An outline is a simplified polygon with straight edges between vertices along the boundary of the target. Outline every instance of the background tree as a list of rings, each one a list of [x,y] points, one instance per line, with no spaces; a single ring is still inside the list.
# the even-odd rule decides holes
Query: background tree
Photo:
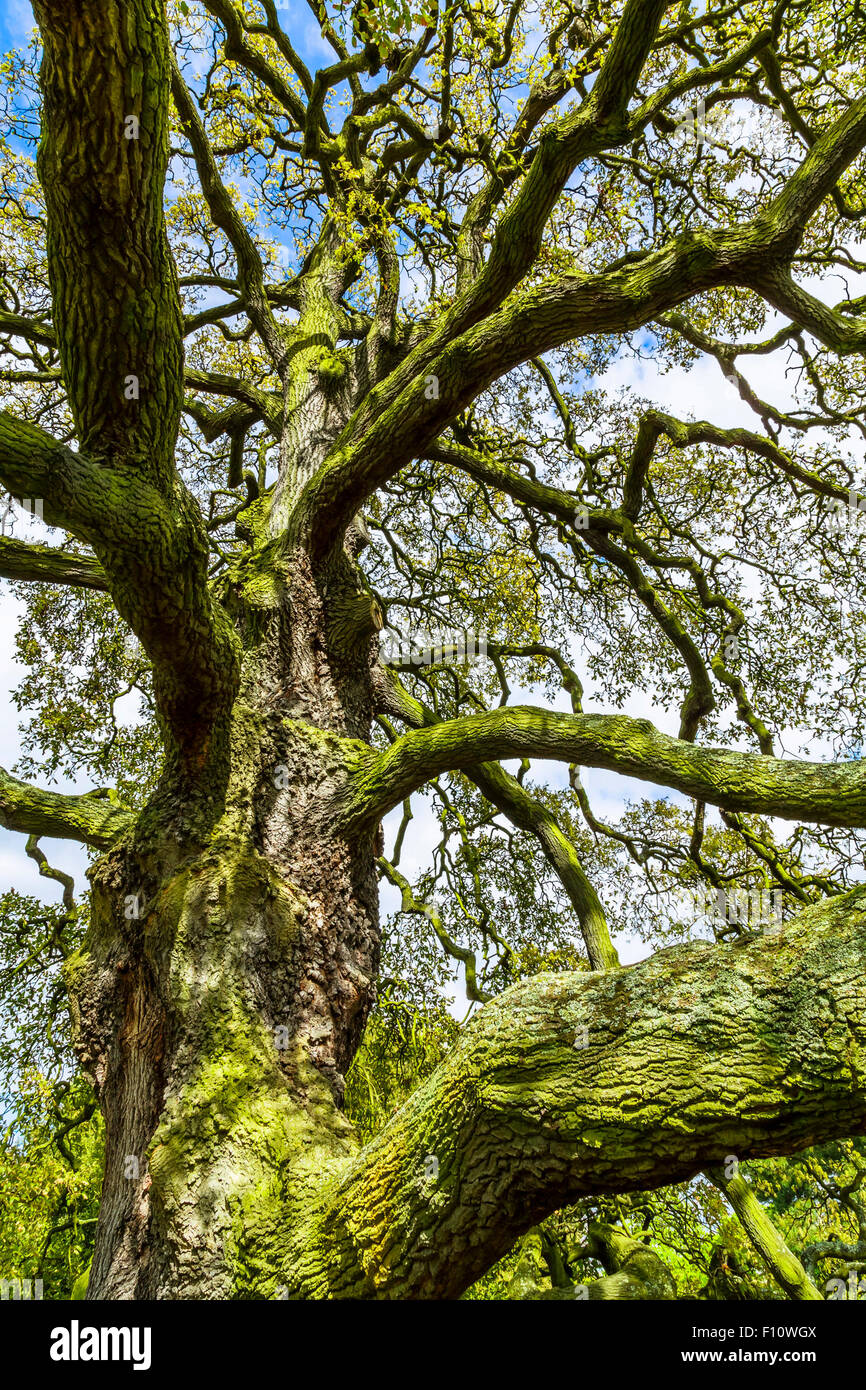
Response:
[[[30,670],[16,700],[30,711],[22,766],[0,776],[1,823],[30,837],[74,838],[93,851],[85,931],[33,922],[36,952],[61,954],[80,1065],[96,1089],[105,1127],[104,1178],[88,1297],[446,1297],[465,1291],[516,1244],[523,1286],[534,1240],[555,1290],[589,1269],[591,1297],[674,1297],[675,1280],[629,1225],[629,1198],[712,1174],[749,1224],[755,1194],[723,1186],[718,1165],[795,1153],[862,1134],[866,1029],[860,597],[864,306],[856,295],[866,101],[857,91],[864,35],[856,4],[459,4],[416,12],[316,6],[316,55],[273,1],[161,5],[152,0],[34,0],[39,44],[6,63],[10,135],[3,146],[6,248],[0,320],[9,408],[0,413],[0,479],[13,497],[38,499],[58,545],[0,536],[0,570],[28,597],[19,650]],[[476,1017],[455,1039],[434,1015],[411,1073],[388,1080],[385,1124],[373,1083],[345,1109],[346,1078],[381,990],[366,1066],[370,1078],[387,1007],[434,1007],[442,978],[412,943],[435,940],[460,967]],[[715,363],[755,418],[750,429],[604,392],[597,378],[623,352],[669,364]],[[581,768],[624,774],[668,789],[609,824],[594,810]],[[656,896],[695,886],[722,894],[724,918],[658,925]],[[423,792],[442,829],[427,871],[413,883],[399,864]],[[791,1297],[817,1297],[810,1272],[765,1221],[755,1236]],[[610,924],[675,944],[623,971]],[[781,354],[796,392],[765,401],[754,372]],[[586,1201],[576,1250],[539,1222]],[[782,933],[728,905],[781,894]],[[748,1275],[724,1231],[703,1275]],[[382,961],[378,879],[400,895]],[[99,789],[83,796],[48,789],[52,772],[92,776]],[[636,689],[650,697],[656,723],[617,712]],[[118,718],[119,697],[138,691],[138,722]],[[540,781],[533,759],[565,765],[569,775]]]

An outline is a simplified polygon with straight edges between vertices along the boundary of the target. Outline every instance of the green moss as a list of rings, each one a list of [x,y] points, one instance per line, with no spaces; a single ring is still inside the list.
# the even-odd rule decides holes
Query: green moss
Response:
[[[313,367],[323,385],[333,387],[339,385],[345,377],[348,369],[348,358],[344,352],[336,352],[329,349],[323,349],[316,359]]]

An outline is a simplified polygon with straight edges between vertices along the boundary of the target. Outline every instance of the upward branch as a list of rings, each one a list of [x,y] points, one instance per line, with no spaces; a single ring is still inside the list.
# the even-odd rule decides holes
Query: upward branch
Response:
[[[168,158],[171,52],[164,7],[147,0],[82,0],[71,6],[36,0],[34,10],[42,32],[44,114],[38,167],[46,202],[48,258],[54,324],[68,400],[77,428],[80,450],[66,449],[36,427],[0,415],[0,478],[12,491],[44,497],[46,522],[64,526],[93,547],[119,612],[138,635],[153,664],[157,711],[176,766],[200,770],[212,748],[212,730],[231,704],[237,680],[237,641],[208,589],[209,541],[199,509],[177,474],[174,455],[184,391],[182,321],[177,280],[166,232],[163,197]]]
[[[236,209],[222,179],[197,107],[175,60],[171,54],[171,89],[186,134],[190,142],[203,194],[215,224],[225,233],[235,254],[239,281],[243,294],[245,307],[277,370],[284,367],[287,346],[266,294],[262,261],[254,242]]]
[[[47,248],[54,323],[67,393],[82,449],[134,470],[165,493],[174,479],[174,449],[182,404],[183,329],[176,275],[164,225],[163,190],[168,161],[168,79],[170,46],[164,7],[141,0],[80,0],[75,6],[35,0],[34,12],[42,34],[43,58],[40,76],[44,109],[38,167],[47,209]]]
[[[564,275],[518,292],[489,306],[488,314],[453,336],[448,316],[365,401],[302,496],[294,524],[316,549],[331,546],[369,495],[418,455],[490,384],[524,361],[587,334],[628,334],[699,293],[724,285],[750,287],[787,310],[779,297],[780,278],[790,284],[789,266],[809,219],[832,192],[840,176],[866,145],[866,98],[859,99],[828,128],[770,204],[750,221],[728,227],[688,230],[656,250],[593,273]],[[809,328],[832,347],[843,340],[849,349],[864,342],[864,323],[831,310],[819,315],[798,291]]]

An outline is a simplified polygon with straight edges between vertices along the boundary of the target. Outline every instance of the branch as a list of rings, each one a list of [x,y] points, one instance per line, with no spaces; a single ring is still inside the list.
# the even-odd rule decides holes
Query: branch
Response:
[[[465,331],[504,300],[530,268],[537,256],[546,222],[573,169],[582,160],[627,138],[626,110],[668,4],[666,0],[627,0],[621,19],[590,96],[577,111],[544,132],[520,192],[500,219],[486,263],[449,316],[448,337]],[[483,193],[471,210],[468,225],[461,229],[461,243],[466,249],[489,202]]]
[[[63,904],[67,914],[71,914],[74,909],[74,879],[63,871],[51,866],[46,856],[39,846],[39,836],[31,833],[28,837],[25,849],[26,854],[37,864],[40,875],[60,884],[63,890]]]
[[[555,816],[525,790],[517,780],[496,763],[484,763],[466,770],[466,775],[479,789],[484,797],[518,827],[535,835],[547,859],[567,893],[578,918],[591,970],[616,969],[620,959],[611,938],[603,907],[593,886],[583,869],[574,846],[562,830]],[[441,727],[441,723],[432,712],[408,693],[394,672],[383,672],[377,686],[377,692],[385,707],[412,726],[419,728]]]
[[[49,323],[12,313],[0,308],[0,334],[12,337],[17,337],[48,347],[56,347],[56,336],[53,328]]]
[[[14,496],[42,497],[44,521],[63,527],[94,548],[118,611],[141,641],[154,668],[156,706],[165,732],[169,732],[188,766],[202,768],[196,760],[210,743],[210,732],[233,701],[238,672],[238,641],[227,615],[214,602],[207,581],[208,541],[199,506],[178,479],[169,499],[135,472],[71,450],[37,427],[0,411],[0,480]]]
[[[825,1259],[845,1262],[849,1264],[858,1264],[861,1268],[866,1267],[866,1240],[853,1241],[849,1243],[832,1240],[815,1242],[805,1247],[802,1253],[804,1268],[813,1279],[816,1275],[818,1261]]]
[[[823,1301],[821,1295],[796,1255],[790,1250],[752,1190],[741,1175],[737,1174],[729,1178],[723,1165],[717,1165],[707,1170],[707,1175],[727,1198],[740,1221],[749,1239],[774,1279],[791,1298],[797,1301]]]
[[[787,266],[779,267],[768,266],[756,277],[753,286],[771,304],[795,324],[807,330],[820,342],[843,356],[866,350],[866,317],[843,312],[825,304],[796,283]]]
[[[583,1198],[683,1183],[732,1152],[745,1159],[778,1156],[863,1131],[866,1121],[866,893],[861,889],[810,909],[786,926],[783,939],[762,937],[726,946],[694,943],[661,951],[648,961],[606,974],[549,973],[518,984],[484,1007],[464,1031],[453,1051],[371,1144],[324,1176],[319,1195],[296,1228],[283,1227],[270,1252],[292,1297],[455,1298],[550,1212]],[[587,1028],[589,1046],[574,1046]]]
[[[48,525],[61,527],[89,544],[98,537],[102,528],[111,529],[116,519],[120,523],[129,499],[130,481],[107,467],[103,470],[85,452],[75,452],[37,426],[0,409],[0,482],[12,496],[42,499],[43,519]]]
[[[0,577],[20,580],[58,584],[101,591],[108,590],[107,577],[96,560],[83,556],[74,555],[51,547],[21,542],[7,537],[0,537]]]
[[[249,407],[256,419],[260,418],[277,439],[282,425],[283,407],[282,399],[272,393],[230,376],[214,372],[188,369],[184,372],[186,385],[193,390],[207,394],[228,397]]]
[[[475,953],[471,949],[461,947],[447,932],[437,910],[430,905],[420,902],[415,896],[409,882],[392,863],[383,857],[379,857],[376,862],[382,873],[401,894],[401,913],[416,913],[426,917],[442,947],[450,957],[462,963],[464,967],[465,990],[468,999],[480,1003],[488,1002],[492,996],[480,990],[477,983],[477,965]]]
[[[860,760],[838,763],[814,763],[704,747],[663,734],[648,721],[617,715],[572,715],[517,705],[445,722],[435,727],[406,733],[382,753],[359,753],[348,798],[333,810],[345,830],[369,829],[408,795],[439,774],[504,759],[530,757],[567,762],[611,771],[670,788],[727,810],[751,812],[851,828],[866,826],[866,772]]]
[[[381,387],[371,392],[302,496],[294,523],[300,537],[316,548],[327,549],[344,530],[367,497],[414,457],[423,456],[434,440],[484,389],[521,363],[587,334],[628,334],[699,293],[723,285],[740,285],[772,297],[793,256],[808,220],[834,188],[838,177],[866,144],[866,98],[861,98],[821,137],[773,201],[751,221],[728,228],[688,230],[657,250],[616,263],[600,273],[562,276],[517,293],[487,318],[453,337],[451,316],[408,356]],[[845,342],[860,343],[866,322],[837,315],[848,335]],[[828,343],[832,326],[824,319],[809,326]]]
[[[265,289],[262,259],[253,239],[238,212],[222,179],[200,114],[173,55],[171,59],[171,90],[183,128],[191,147],[204,197],[215,225],[225,233],[235,254],[237,265],[237,276],[249,317],[278,371],[283,368],[286,356],[286,342],[273,312]],[[233,10],[230,5],[219,7],[227,12]]]
[[[540,1277],[539,1261],[544,1258],[544,1230],[530,1232],[523,1240],[522,1257],[509,1285],[507,1297],[511,1299],[550,1301],[600,1301],[671,1300],[677,1297],[675,1281],[659,1256],[646,1245],[622,1229],[600,1222],[592,1222],[589,1227],[587,1245],[582,1248],[579,1259],[594,1258],[602,1263],[606,1271],[604,1277],[575,1285],[567,1276],[551,1286],[551,1280]]]
[[[589,1227],[586,1251],[589,1256],[600,1260],[606,1272],[604,1277],[584,1285],[588,1301],[631,1301],[636,1299],[671,1300],[677,1297],[676,1284],[670,1272],[656,1253],[622,1229],[600,1222],[592,1222]]]
[[[169,37],[164,7],[147,0],[80,0],[73,6],[34,0],[33,10],[42,36],[42,127],[37,166],[47,210],[47,256],[57,341],[68,398],[82,451],[132,470],[166,494],[174,481],[174,452],[182,402],[183,327],[176,273],[166,233],[163,193],[169,155]]]
[[[109,849],[134,822],[132,813],[112,799],[107,791],[80,795],[69,795],[35,788],[15,778],[0,767],[0,824],[7,829],[35,836],[75,840],[98,849]]]

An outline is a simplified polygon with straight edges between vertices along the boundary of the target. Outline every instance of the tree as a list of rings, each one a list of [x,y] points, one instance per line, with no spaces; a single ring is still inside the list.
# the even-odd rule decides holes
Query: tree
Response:
[[[866,98],[856,94],[864,39],[857,6],[788,0],[723,3],[458,3],[410,12],[313,6],[327,60],[313,72],[294,26],[272,0],[162,4],[152,0],[32,0],[39,31],[39,176],[30,165],[32,54],[7,63],[12,136],[3,148],[8,249],[1,314],[9,408],[0,413],[0,480],[13,498],[36,499],[60,546],[0,537],[0,573],[30,591],[33,632],[51,630],[57,651],[90,648],[104,685],[28,646],[45,772],[95,767],[118,782],[85,795],[49,790],[32,765],[0,776],[0,822],[32,838],[73,838],[94,852],[86,936],[63,960],[80,1064],[97,1090],[106,1132],[105,1173],[88,1298],[446,1297],[459,1294],[549,1214],[578,1200],[668,1187],[726,1162],[788,1154],[862,1133],[866,1124],[866,928],[857,870],[866,818],[858,695],[863,303],[844,290],[862,217]],[[380,969],[379,876],[464,966],[468,997],[483,1004],[436,1067],[367,1143],[342,1108],[346,1076],[374,1006]],[[599,889],[628,917],[656,887],[782,895],[782,932],[726,912],[714,940],[676,945],[622,970]],[[756,417],[752,430],[602,396],[592,379],[620,350],[717,365]],[[430,787],[451,841],[438,860],[449,903],[429,902],[398,868],[415,795]],[[497,926],[497,867],[516,878],[515,921],[532,918],[532,871],[583,944],[513,949]],[[595,815],[579,769],[605,769],[667,789],[614,828]],[[617,1287],[670,1288],[629,1237],[600,1221],[588,1245]],[[794,405],[764,401],[747,368],[781,351],[799,378]],[[616,711],[633,685],[649,688],[677,732]],[[124,687],[142,691],[141,724],[119,733],[112,703]],[[812,761],[776,752],[792,726],[824,740]],[[570,767],[568,787],[530,781],[532,759]],[[607,710],[585,713],[578,666],[603,688]],[[781,146],[742,129],[741,112],[783,131]],[[397,845],[387,853],[382,818],[404,805]],[[472,912],[487,960],[466,942]],[[511,703],[513,681],[543,702]]]

